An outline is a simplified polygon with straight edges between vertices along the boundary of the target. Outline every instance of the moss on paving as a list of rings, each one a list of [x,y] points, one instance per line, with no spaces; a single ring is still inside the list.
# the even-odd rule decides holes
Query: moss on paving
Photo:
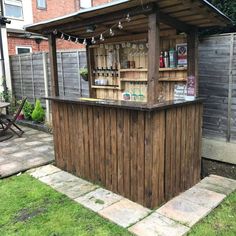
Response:
[[[89,236],[93,235],[100,236],[113,235],[120,236],[131,235],[128,231],[102,218],[98,215],[76,203],[65,196],[55,191],[46,185],[26,174],[9,178],[0,181],[0,236],[7,236],[15,235],[20,236],[42,236],[40,235],[49,236],[74,236]]]
[[[191,236],[235,236],[236,234],[236,190],[235,192],[231,194],[225,199],[223,203],[210,214],[195,226],[192,229],[188,235]]]

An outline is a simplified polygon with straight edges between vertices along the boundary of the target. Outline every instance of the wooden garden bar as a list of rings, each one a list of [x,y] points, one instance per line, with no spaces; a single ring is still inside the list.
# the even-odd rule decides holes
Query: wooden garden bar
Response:
[[[147,207],[153,208],[192,186],[200,180],[201,149],[202,99],[196,98],[190,101],[178,96],[178,88],[184,88],[189,77],[194,78],[195,83],[192,91],[197,98],[198,76],[198,29],[217,26],[224,26],[231,23],[229,19],[206,1],[155,0],[123,0],[85,10],[53,20],[35,24],[26,28],[27,31],[48,35],[50,51],[52,91],[51,96],[46,99],[51,99],[56,165],[60,168],[105,187]],[[68,97],[61,96],[58,81],[56,49],[56,38],[82,43],[86,46],[87,52],[90,98]],[[183,45],[181,50],[186,48],[187,43],[187,58],[182,58],[182,64],[176,61],[174,65],[171,56],[177,45]],[[161,64],[160,57],[163,53],[170,56],[165,61],[165,67]]]

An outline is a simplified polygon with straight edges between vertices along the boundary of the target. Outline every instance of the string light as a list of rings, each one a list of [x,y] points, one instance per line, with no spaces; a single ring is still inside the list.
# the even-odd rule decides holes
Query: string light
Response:
[[[131,20],[130,16],[131,15],[127,14],[126,19],[127,22],[130,22]]]
[[[83,45],[85,45],[86,47],[87,43],[86,38],[85,40],[84,38]]]
[[[121,21],[119,21],[118,26],[119,29],[123,29],[123,25],[122,25]]]
[[[91,43],[94,44],[96,43],[95,37],[92,37]]]
[[[101,42],[105,41],[104,34],[108,32],[111,37],[115,35],[113,28],[116,27],[121,30],[123,29],[123,27],[122,23],[126,21],[126,22],[130,22],[131,20],[130,14],[128,13],[125,18],[126,19],[121,19],[115,24],[108,29],[101,33],[97,35],[90,37],[91,41],[92,44],[96,44],[96,39],[95,41],[96,36],[97,38],[99,37],[99,39]],[[59,32],[61,34],[60,38],[63,40],[67,39],[69,41],[75,42],[76,44],[79,43],[79,38],[72,36],[69,35],[65,33]],[[85,38],[83,41],[83,45],[87,45],[88,41],[86,40],[89,40]],[[54,29],[53,32],[53,34],[58,35],[58,33],[57,29]],[[100,37],[98,36],[100,35]]]
[[[110,29],[110,33],[109,31],[110,35],[110,36],[114,36],[115,33],[114,32],[111,27]]]
[[[100,37],[100,41],[103,42],[105,40],[103,36],[103,34],[101,34]]]

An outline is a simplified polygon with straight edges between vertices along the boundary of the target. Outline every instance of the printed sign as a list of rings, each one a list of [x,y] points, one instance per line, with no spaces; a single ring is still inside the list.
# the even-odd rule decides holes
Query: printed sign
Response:
[[[186,94],[186,85],[175,85],[174,92],[174,100],[183,99],[185,98]]]
[[[177,57],[177,65],[180,66],[187,66],[187,44],[178,44],[176,45]]]
[[[196,80],[195,76],[188,76],[187,81],[187,96],[194,97],[195,95],[195,90]]]

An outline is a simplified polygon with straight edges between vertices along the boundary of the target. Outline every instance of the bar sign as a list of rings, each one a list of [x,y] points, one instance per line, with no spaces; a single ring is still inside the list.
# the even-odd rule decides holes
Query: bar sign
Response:
[[[196,80],[195,76],[188,76],[187,81],[187,96],[194,97],[195,95],[195,90]]]

